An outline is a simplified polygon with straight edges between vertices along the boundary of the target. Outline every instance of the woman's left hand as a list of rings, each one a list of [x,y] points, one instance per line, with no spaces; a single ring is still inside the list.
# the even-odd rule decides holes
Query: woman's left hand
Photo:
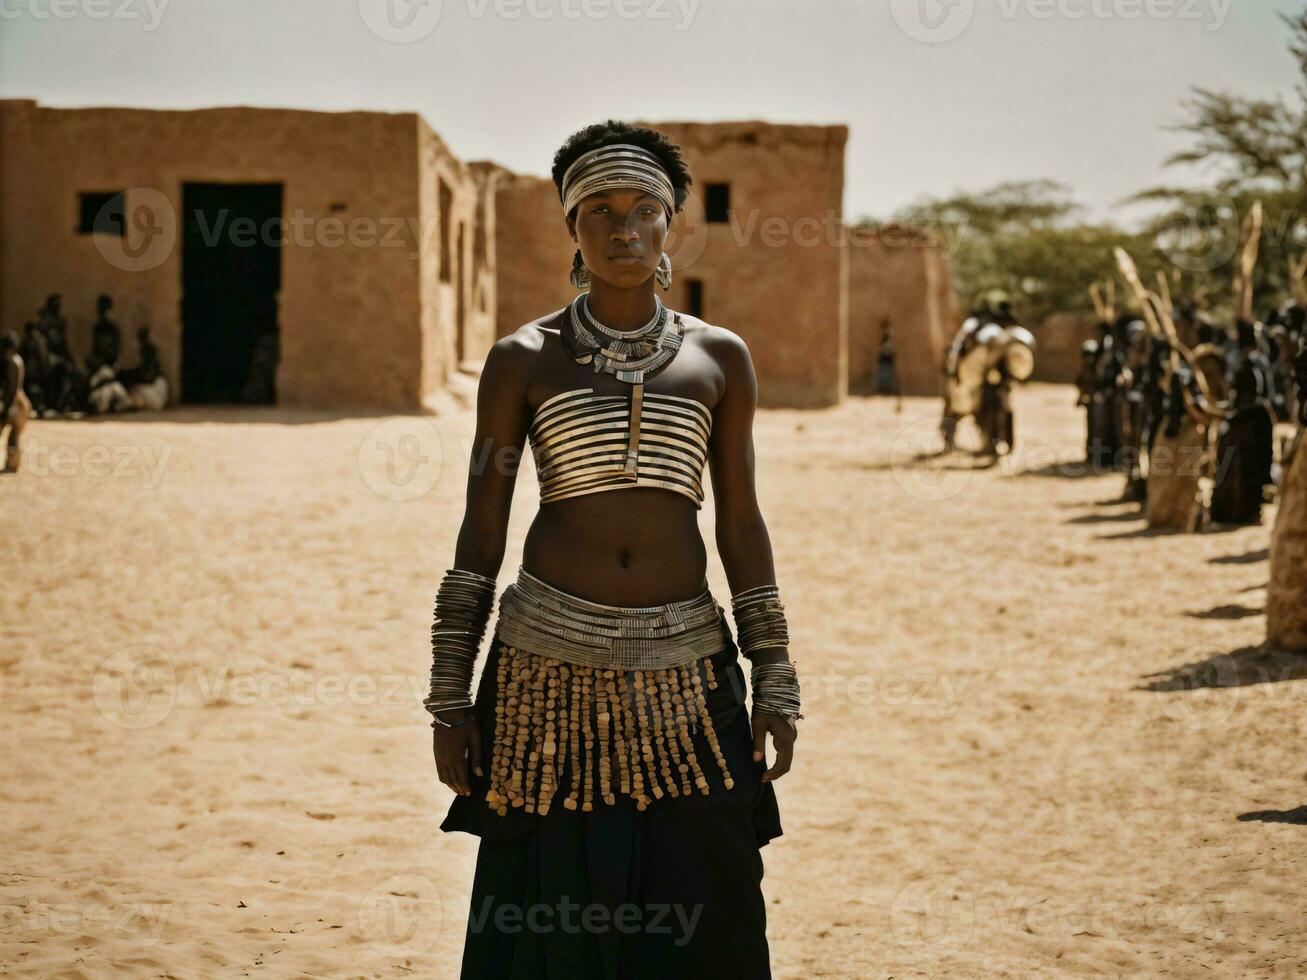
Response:
[[[776,760],[774,765],[763,774],[762,781],[773,781],[778,779],[790,770],[792,763],[797,731],[785,717],[765,712],[755,712],[752,717],[754,737],[754,761],[765,761],[766,736],[770,731],[776,752]]]

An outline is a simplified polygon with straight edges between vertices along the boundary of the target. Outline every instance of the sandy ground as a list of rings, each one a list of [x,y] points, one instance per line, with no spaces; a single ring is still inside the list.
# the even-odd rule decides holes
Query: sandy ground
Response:
[[[1116,503],[1122,479],[1079,472],[1081,421],[1070,387],[1034,386],[1018,396],[1019,454],[990,470],[913,457],[932,439],[937,404],[856,399],[833,411],[765,411],[756,423],[760,488],[807,699],[796,769],[777,785],[786,835],[763,850],[775,974],[779,977],[1296,976],[1307,970],[1306,668],[1293,660],[1260,657],[1268,528],[1179,536],[1146,534],[1134,506]],[[477,840],[437,831],[451,795],[436,779],[421,705],[431,603],[461,519],[471,413],[450,398],[438,417],[340,417],[276,411],[185,411],[123,421],[33,423],[25,474],[0,478],[0,553],[6,570],[0,654],[4,781],[0,784],[0,973],[18,976],[456,976]],[[514,575],[537,489],[530,474],[522,480],[500,587]],[[715,558],[709,580],[720,599],[729,594]],[[701,523],[711,547],[711,502]]]

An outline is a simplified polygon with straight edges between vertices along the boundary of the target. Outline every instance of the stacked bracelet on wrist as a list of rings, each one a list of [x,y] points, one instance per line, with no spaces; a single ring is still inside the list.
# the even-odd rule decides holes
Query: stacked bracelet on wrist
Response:
[[[737,633],[737,642],[743,656],[751,660],[758,651],[788,647],[789,635],[783,605],[779,599],[779,588],[775,585],[765,585],[745,590],[732,596],[732,604]],[[801,716],[799,686],[794,663],[785,660],[772,663],[753,663],[750,679],[755,710],[784,716],[792,723]]]
[[[795,665],[788,660],[765,664],[753,664],[750,679],[754,706],[754,710],[779,715],[792,721],[803,718],[801,712],[800,689]]]
[[[432,661],[429,692],[423,703],[433,717],[433,725],[437,723],[436,712],[457,708],[472,709],[471,680],[479,649],[495,600],[495,580],[475,572],[452,568],[445,573],[437,593],[433,625],[431,629]]]

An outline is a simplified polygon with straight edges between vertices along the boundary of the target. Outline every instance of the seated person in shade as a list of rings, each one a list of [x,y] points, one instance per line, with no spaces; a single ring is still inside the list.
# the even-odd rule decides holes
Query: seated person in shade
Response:
[[[128,394],[130,402],[129,407],[136,410],[160,410],[167,406],[168,388],[167,380],[162,371],[157,348],[149,338],[149,327],[143,326],[137,330],[138,356],[138,366],[119,371],[118,377]]]
[[[96,306],[97,318],[92,329],[92,352],[87,361],[87,374],[94,377],[100,367],[105,366],[116,369],[121,347],[121,331],[117,324],[109,315],[113,302],[110,296],[102,294],[98,297]]]

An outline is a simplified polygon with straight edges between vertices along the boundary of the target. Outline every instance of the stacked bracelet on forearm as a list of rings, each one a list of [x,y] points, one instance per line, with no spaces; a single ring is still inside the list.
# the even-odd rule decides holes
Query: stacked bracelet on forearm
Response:
[[[479,649],[495,600],[495,580],[475,572],[452,568],[445,573],[437,593],[433,625],[431,629],[432,661],[429,693],[423,704],[433,716],[439,711],[456,708],[472,708],[474,703],[471,697],[471,681]]]
[[[789,639],[788,627],[777,585],[765,585],[745,590],[732,596],[732,604],[737,633],[737,642],[743,656],[751,660],[755,653],[767,649],[788,648]],[[751,670],[751,686],[755,710],[781,715],[793,721],[800,718],[800,692],[795,665],[788,660],[771,663],[753,663]]]
[[[737,630],[738,646],[745,657],[750,658],[754,652],[766,648],[787,647],[789,642],[788,629],[783,606],[779,599],[779,588],[775,585],[763,585],[734,594],[731,599]]]

